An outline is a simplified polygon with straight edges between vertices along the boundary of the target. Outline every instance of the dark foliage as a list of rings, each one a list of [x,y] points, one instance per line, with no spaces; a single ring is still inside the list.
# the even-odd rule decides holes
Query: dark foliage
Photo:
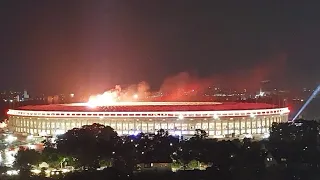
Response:
[[[93,179],[97,180],[101,179],[138,180],[151,179],[155,180],[160,179],[172,180],[187,179],[201,180],[212,179],[240,179],[253,180],[260,179],[264,180],[271,179],[275,180],[292,179],[319,179],[320,173],[319,124],[313,121],[298,121],[294,123],[289,123],[273,124],[270,133],[270,139],[261,141],[253,141],[249,139],[226,141],[219,141],[215,139],[207,139],[205,131],[201,130],[196,130],[194,137],[189,140],[181,140],[176,137],[170,136],[167,132],[160,130],[155,134],[140,134],[136,136],[131,136],[119,137],[112,128],[97,124],[77,129],[70,130],[65,134],[57,139],[56,148],[49,146],[45,149],[41,156],[43,158],[57,163],[63,157],[68,160],[72,158],[78,169],[85,169],[85,170],[69,174],[60,179],[72,180]],[[135,168],[138,163],[157,163],[156,162],[169,163],[173,162],[181,166],[181,170],[198,169],[194,168],[199,164],[205,164],[211,166],[204,171],[197,170],[189,171],[178,171],[177,173],[167,172],[145,172],[135,173]],[[38,155],[31,151],[27,151],[18,153],[17,165],[28,168],[27,162],[34,163],[38,161]],[[100,171],[94,169],[103,164],[110,167]],[[268,161],[276,162],[271,166],[268,166]]]

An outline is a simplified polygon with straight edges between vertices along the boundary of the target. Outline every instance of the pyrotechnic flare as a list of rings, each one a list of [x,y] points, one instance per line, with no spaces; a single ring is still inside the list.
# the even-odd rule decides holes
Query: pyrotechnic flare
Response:
[[[114,92],[106,92],[101,95],[93,96],[90,97],[88,102],[89,106],[100,106],[113,104],[117,102],[117,94]]]
[[[121,103],[125,102],[128,103],[138,101],[142,101],[146,99],[147,99],[150,94],[150,88],[147,82],[141,82],[138,84],[132,85],[127,88],[123,89],[122,89],[120,85],[116,85],[114,89],[107,91],[102,94],[90,97],[88,103],[87,101],[88,106],[93,107],[100,106],[113,105],[117,103]]]
[[[90,97],[88,102],[87,103],[89,106],[94,107],[99,106],[110,105],[115,103],[119,100],[119,96],[121,89],[121,87],[120,86],[116,86],[114,90],[107,91],[102,94]]]

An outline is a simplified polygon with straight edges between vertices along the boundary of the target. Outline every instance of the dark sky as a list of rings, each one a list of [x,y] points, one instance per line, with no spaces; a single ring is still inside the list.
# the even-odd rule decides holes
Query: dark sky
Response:
[[[222,79],[230,84],[237,83],[246,86],[264,79],[271,79],[275,86],[281,86],[286,88],[308,86],[314,86],[320,81],[320,43],[320,13],[318,4],[302,3],[284,3],[280,1],[220,1],[191,1],[185,0],[177,1],[167,0],[155,1],[121,0],[107,1],[97,0],[79,1],[58,0],[52,1],[11,1],[0,1],[0,40],[1,80],[0,89],[25,89],[37,93],[51,93],[72,91],[76,92],[85,91],[95,91],[110,87],[116,84],[132,84],[144,80],[150,83],[155,88],[159,87],[163,80],[180,72],[190,72],[200,78],[205,77]]]

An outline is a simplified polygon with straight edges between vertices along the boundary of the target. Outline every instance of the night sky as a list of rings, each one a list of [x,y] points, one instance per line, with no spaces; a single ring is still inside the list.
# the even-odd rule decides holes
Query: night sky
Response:
[[[0,40],[1,80],[0,89],[26,89],[35,93],[47,93],[93,91],[100,91],[118,84],[133,84],[144,80],[150,83],[153,88],[159,88],[164,79],[174,76],[180,72],[188,72],[197,78],[212,78],[227,86],[242,86],[246,88],[265,79],[271,79],[275,86],[286,88],[293,88],[307,86],[314,87],[319,81],[320,53],[320,16],[319,5],[307,3],[284,3],[280,1],[222,1],[218,3],[212,0],[204,1],[190,1],[186,0],[176,1],[169,0],[153,1],[123,0],[106,1],[94,0],[80,1],[56,0],[11,1],[0,1]]]

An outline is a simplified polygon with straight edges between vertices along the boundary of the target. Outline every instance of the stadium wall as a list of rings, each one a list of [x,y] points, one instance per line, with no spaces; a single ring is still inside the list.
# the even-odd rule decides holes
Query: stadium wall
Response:
[[[154,133],[160,129],[167,130],[170,134],[188,137],[194,135],[196,129],[201,129],[206,131],[210,137],[214,138],[233,137],[238,137],[242,135],[262,135],[268,133],[273,122],[287,122],[289,112],[288,108],[279,108],[275,109],[247,110],[213,111],[202,111],[192,112],[188,111],[180,112],[74,112],[42,111],[16,110],[9,110],[8,114],[9,118],[9,129],[15,133],[26,135],[52,136],[60,134],[74,128],[79,128],[84,125],[88,125],[96,123],[111,127],[116,130],[119,135],[123,135],[136,134],[141,132],[148,133]]]

